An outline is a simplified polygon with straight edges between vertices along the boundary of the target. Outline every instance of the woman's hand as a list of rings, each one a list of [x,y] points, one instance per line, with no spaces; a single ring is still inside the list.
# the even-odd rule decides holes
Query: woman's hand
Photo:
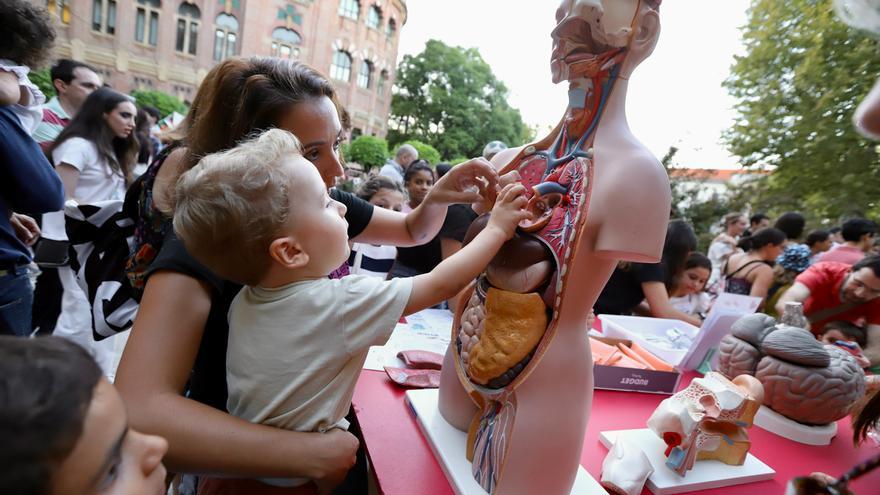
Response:
[[[498,177],[496,170],[488,161],[482,158],[477,158],[455,166],[435,184],[426,197],[424,202],[442,205],[477,203],[497,191]]]
[[[12,213],[10,219],[10,223],[12,226],[18,239],[27,246],[31,246],[37,241],[41,234],[40,228],[39,227],[34,219],[24,214]]]

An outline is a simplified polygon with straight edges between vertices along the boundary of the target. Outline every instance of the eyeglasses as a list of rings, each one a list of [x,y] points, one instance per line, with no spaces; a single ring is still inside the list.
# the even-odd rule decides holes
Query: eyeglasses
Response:
[[[880,295],[880,289],[871,287],[866,284],[860,280],[853,274],[851,277],[854,286],[856,290],[860,288],[865,290],[869,294],[876,295]]]

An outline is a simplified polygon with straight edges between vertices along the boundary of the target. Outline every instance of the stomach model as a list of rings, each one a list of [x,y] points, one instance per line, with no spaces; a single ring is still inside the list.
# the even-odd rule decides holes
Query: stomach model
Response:
[[[553,338],[571,259],[587,214],[592,170],[592,155],[577,148],[563,157],[557,157],[555,152],[537,151],[531,145],[501,173],[517,170],[526,189],[534,219],[521,223],[514,237],[505,244],[473,286],[470,293],[463,296],[453,326],[456,371],[460,380],[480,409],[469,430],[467,458],[471,460],[474,478],[490,494],[498,482],[506,451],[506,442],[512,429],[516,408],[515,388],[523,382],[538,363]],[[473,222],[466,238],[466,243],[487,224],[488,214]],[[563,140],[563,133],[554,148]]]

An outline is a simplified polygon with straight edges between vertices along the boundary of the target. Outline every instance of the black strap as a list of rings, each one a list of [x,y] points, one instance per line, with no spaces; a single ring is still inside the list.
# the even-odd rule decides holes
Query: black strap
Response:
[[[726,273],[727,263],[725,263],[725,276],[728,278],[732,278],[738,273],[745,268],[751,265],[758,263],[765,263],[761,260],[753,260],[744,264],[732,273],[728,275]],[[746,277],[751,270],[744,275]]]

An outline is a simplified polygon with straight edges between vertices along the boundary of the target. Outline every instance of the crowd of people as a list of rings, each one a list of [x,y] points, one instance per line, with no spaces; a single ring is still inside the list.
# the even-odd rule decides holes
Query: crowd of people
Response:
[[[56,95],[49,102],[26,75],[48,58],[56,35],[46,11],[24,0],[11,0],[0,5],[0,16],[13,36],[0,39],[0,158],[6,179],[0,189],[0,389],[0,435],[4,440],[0,493],[165,492],[167,465],[179,493],[365,493],[366,465],[350,401],[368,346],[385,342],[399,317],[427,307],[455,308],[456,294],[480,272],[528,214],[521,184],[502,186],[490,160],[507,146],[497,140],[487,144],[482,156],[454,166],[427,164],[412,145],[401,145],[389,162],[351,194],[334,187],[345,173],[338,151],[350,124],[331,81],[313,69],[292,60],[253,57],[224,59],[204,77],[183,123],[160,143],[151,130],[162,115],[105,85],[94,68],[72,60],[56,60],[50,72]],[[880,365],[880,256],[877,251],[877,224],[865,218],[848,219],[838,228],[810,232],[801,244],[806,222],[801,214],[789,211],[773,221],[766,215],[728,214],[706,254],[697,251],[697,236],[687,221],[670,219],[660,263],[620,263],[594,306],[596,314],[640,314],[701,324],[716,297],[725,292],[760,298],[763,311],[780,314],[789,302],[801,302],[812,333],[832,344],[848,342],[867,368]],[[118,267],[140,306],[117,370],[94,330],[94,292],[71,265],[63,205],[119,204],[135,227],[127,263]],[[861,107],[859,126],[880,135],[880,97],[875,90]],[[467,232],[477,215],[470,206],[489,194],[498,196],[486,227],[474,235]],[[880,399],[873,399],[856,422],[857,437],[862,439],[880,415]]]

